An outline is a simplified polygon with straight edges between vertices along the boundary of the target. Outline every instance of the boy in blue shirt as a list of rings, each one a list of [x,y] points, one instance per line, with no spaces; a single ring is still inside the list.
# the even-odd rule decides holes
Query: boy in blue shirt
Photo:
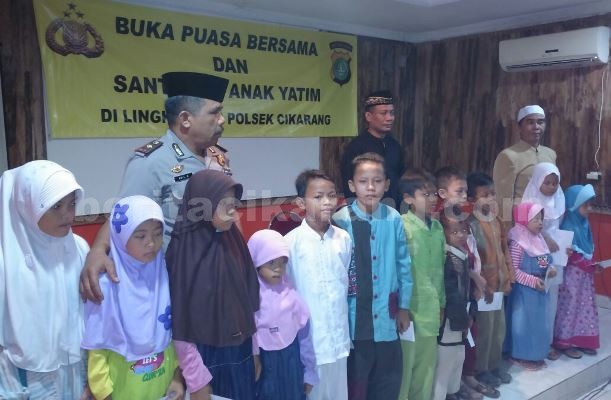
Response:
[[[348,183],[351,191],[356,194],[356,200],[333,215],[334,222],[349,233],[354,244],[353,255],[348,273],[349,281],[348,299],[350,335],[354,346],[348,358],[348,390],[350,400],[398,399],[402,377],[402,353],[398,333],[408,329],[410,322],[409,310],[412,288],[411,263],[403,224],[399,212],[379,202],[390,185],[384,170],[384,158],[374,153],[366,153],[355,158],[352,163],[352,177]]]

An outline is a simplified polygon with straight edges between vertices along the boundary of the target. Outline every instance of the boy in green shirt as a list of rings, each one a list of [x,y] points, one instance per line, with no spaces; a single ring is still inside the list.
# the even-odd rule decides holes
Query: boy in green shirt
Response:
[[[403,199],[402,212],[405,208],[402,218],[412,261],[413,288],[411,310],[415,333],[415,342],[401,341],[403,356],[403,375],[401,391],[399,399],[431,399],[437,356],[437,338],[445,304],[444,274],[445,246],[444,231],[439,221],[431,217],[437,198],[435,185],[425,172],[413,171],[405,174],[399,185]]]

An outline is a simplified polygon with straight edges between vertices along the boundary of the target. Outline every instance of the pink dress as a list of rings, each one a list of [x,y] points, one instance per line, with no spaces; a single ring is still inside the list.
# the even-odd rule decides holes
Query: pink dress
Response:
[[[570,257],[564,272],[564,280],[559,289],[558,305],[554,329],[554,346],[558,348],[580,347],[590,349],[596,349],[600,347],[599,338],[599,327],[594,282],[595,263],[585,258],[575,251]]]

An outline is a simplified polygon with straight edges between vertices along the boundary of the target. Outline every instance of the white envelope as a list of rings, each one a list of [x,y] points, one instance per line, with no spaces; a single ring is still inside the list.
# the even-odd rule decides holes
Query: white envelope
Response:
[[[550,235],[553,240],[558,244],[559,250],[551,254],[553,259],[552,264],[560,266],[566,266],[568,262],[567,248],[572,248],[572,244],[574,233],[575,232],[563,230],[558,229],[553,231]]]
[[[412,320],[408,329],[402,333],[398,334],[401,340],[415,342],[415,332],[414,323]]]
[[[478,311],[494,311],[502,309],[503,300],[503,296],[504,296],[503,292],[494,292],[492,303],[488,304],[483,297],[478,301]]]
[[[560,266],[558,265],[554,267],[556,271],[556,275],[553,278],[549,277],[549,274],[550,270],[548,267],[544,281],[544,285],[546,293],[547,293],[552,286],[562,284],[563,280],[564,270],[564,266]]]
[[[469,327],[467,334],[467,339],[468,343],[471,348],[475,347],[475,343],[470,329]],[[468,314],[470,310],[470,302],[468,302],[466,307],[467,311]]]
[[[470,329],[469,328],[467,335],[467,341],[469,345],[471,348],[475,347],[475,343]]]

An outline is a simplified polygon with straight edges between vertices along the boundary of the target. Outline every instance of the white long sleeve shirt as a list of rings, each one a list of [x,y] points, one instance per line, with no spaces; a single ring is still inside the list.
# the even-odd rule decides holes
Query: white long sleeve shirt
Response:
[[[313,346],[318,365],[331,363],[348,356],[350,349],[347,294],[348,286],[348,269],[351,258],[352,242],[347,232],[332,225],[322,237],[307,224],[305,219],[300,226],[291,231],[285,237],[289,243],[289,251],[288,274],[291,281],[310,309]]]

